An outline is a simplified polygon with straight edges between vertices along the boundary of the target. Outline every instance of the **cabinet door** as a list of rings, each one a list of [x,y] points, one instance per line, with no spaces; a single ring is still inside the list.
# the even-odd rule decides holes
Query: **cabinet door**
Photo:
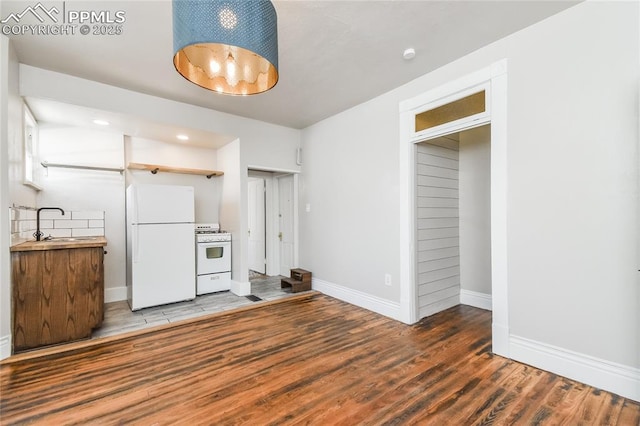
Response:
[[[17,351],[90,337],[93,328],[101,325],[103,317],[104,285],[103,247],[37,251],[12,253],[13,297],[13,349]]]
[[[88,266],[86,281],[86,294],[88,305],[88,309],[86,313],[87,325],[90,329],[96,328],[102,324],[104,309],[104,251],[102,247],[86,248],[85,261]]]
[[[59,287],[66,288],[66,295],[60,304],[64,303],[66,314],[66,323],[63,328],[65,335],[63,341],[67,341],[90,337],[92,329],[101,324],[103,312],[103,250],[100,246],[93,248],[83,248],[67,250],[59,250],[51,251],[53,267],[67,268],[63,271],[54,277],[64,277],[64,281],[57,283]]]
[[[66,329],[69,321],[69,313],[73,314],[72,306],[68,305],[67,301],[69,289],[68,288],[68,279],[69,271],[67,266],[70,250],[47,250],[39,253],[42,258],[42,277],[41,300],[40,304],[41,308],[41,319],[42,323],[39,346],[63,342],[67,340],[67,333]],[[71,292],[72,297],[75,295]]]
[[[12,253],[13,304],[13,339],[14,351],[36,347],[40,345],[42,325],[41,305],[43,258],[39,252],[24,252],[20,253]]]

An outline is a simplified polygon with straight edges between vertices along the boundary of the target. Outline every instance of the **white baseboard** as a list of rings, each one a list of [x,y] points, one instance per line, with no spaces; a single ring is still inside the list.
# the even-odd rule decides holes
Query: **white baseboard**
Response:
[[[454,295],[454,296],[443,299],[429,305],[418,308],[418,318],[422,319],[458,305],[461,303],[459,295]]]
[[[238,296],[246,296],[251,294],[251,283],[249,282],[240,282],[232,280],[231,283],[231,287],[230,291],[234,294]]]
[[[12,355],[11,354],[11,335],[8,335],[0,337],[0,360],[7,358]]]
[[[492,351],[494,354],[502,356],[506,358],[511,358],[509,352],[510,342],[509,338],[508,327],[502,324],[495,323],[495,317],[492,326]]]
[[[462,304],[471,306],[490,311],[492,310],[492,298],[490,294],[486,294],[462,289],[460,291],[460,303]]]
[[[128,295],[126,286],[120,286],[122,287],[105,288],[105,293],[104,297],[105,299],[105,303],[127,300],[127,295]]]
[[[513,359],[595,387],[640,402],[640,369],[615,363],[521,337],[510,335],[510,354]]]
[[[396,320],[401,321],[401,313],[400,304],[346,287],[316,278],[312,278],[312,288],[327,295],[346,302],[369,310]]]

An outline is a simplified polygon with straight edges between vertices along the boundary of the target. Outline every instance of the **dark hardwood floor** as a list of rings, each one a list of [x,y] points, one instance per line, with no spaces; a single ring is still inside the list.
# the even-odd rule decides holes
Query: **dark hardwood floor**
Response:
[[[0,364],[0,424],[143,424],[147,425],[192,424],[237,424],[260,425],[303,424],[338,425],[382,424],[485,425],[521,424],[548,425],[639,425],[640,404],[624,398],[491,354],[491,312],[460,305],[409,326],[314,292],[259,306],[219,314],[122,336],[91,341],[9,358]]]

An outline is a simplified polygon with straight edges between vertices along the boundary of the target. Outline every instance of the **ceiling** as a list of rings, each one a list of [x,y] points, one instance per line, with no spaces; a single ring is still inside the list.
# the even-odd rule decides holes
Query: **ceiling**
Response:
[[[238,97],[216,94],[188,82],[175,71],[172,61],[172,15],[170,1],[102,1],[41,2],[48,7],[55,5],[81,10],[125,11],[126,17],[121,35],[11,36],[19,60],[23,63],[148,94],[294,128],[301,129],[377,96],[495,41],[574,5],[575,1],[411,1],[405,0],[383,1],[366,0],[354,1],[274,1],[278,16],[279,58],[279,81],[275,88],[263,94],[245,97]],[[20,12],[37,1],[1,1],[0,17]],[[53,110],[62,106],[42,100],[34,113],[38,120],[61,120],[51,117]],[[402,53],[408,46],[415,49],[416,57],[409,61],[403,60]]]

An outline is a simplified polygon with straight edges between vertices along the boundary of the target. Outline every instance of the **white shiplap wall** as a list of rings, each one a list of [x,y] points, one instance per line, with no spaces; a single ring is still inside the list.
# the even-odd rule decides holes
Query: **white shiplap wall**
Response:
[[[460,300],[459,214],[458,206],[459,190],[459,143],[455,136],[447,136],[417,144],[417,162],[416,166],[417,180],[417,255],[418,311],[420,319],[458,304]]]

